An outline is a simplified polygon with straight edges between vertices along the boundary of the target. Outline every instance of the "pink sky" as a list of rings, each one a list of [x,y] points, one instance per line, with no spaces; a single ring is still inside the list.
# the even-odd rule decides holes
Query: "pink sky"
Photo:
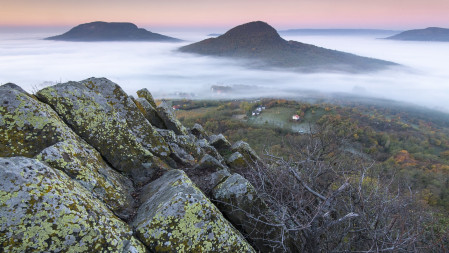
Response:
[[[217,27],[228,28],[243,23],[256,20],[264,20],[279,29],[296,28],[378,28],[395,29],[424,28],[430,26],[449,27],[449,0],[302,0],[135,0],[0,0],[0,26],[70,26],[93,21],[101,21],[132,22],[145,27],[184,27],[188,26],[201,27]]]

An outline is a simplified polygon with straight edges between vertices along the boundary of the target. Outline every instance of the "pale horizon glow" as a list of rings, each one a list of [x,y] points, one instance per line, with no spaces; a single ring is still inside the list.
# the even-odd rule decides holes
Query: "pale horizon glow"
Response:
[[[132,22],[142,27],[163,29],[186,28],[217,28],[228,29],[239,24],[257,20],[266,21],[277,29],[308,28],[367,28],[390,29],[406,29],[423,28],[431,26],[449,27],[449,20],[446,15],[449,8],[449,0],[399,0],[395,1],[387,0],[370,1],[358,0],[322,0],[318,1],[302,0],[286,0],[282,1],[266,0],[231,0],[225,1],[193,0],[189,1],[181,0],[158,1],[142,0],[121,1],[117,0],[63,0],[20,0],[16,1],[0,0],[0,26],[35,26],[70,27],[78,24],[96,21],[117,22]]]

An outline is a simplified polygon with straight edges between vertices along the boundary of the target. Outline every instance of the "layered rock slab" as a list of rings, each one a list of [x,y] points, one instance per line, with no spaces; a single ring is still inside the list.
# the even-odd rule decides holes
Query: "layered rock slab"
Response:
[[[35,159],[20,157],[0,158],[0,244],[5,252],[28,252],[32,251],[41,252],[110,252],[114,251],[123,252],[146,252],[146,247],[132,235],[132,231],[128,225],[119,219],[100,201],[92,196],[90,192],[59,170],[55,170]]]
[[[183,171],[177,170],[173,170],[166,173],[160,178],[147,185],[142,191],[141,197],[144,202],[139,209],[136,217],[133,223],[139,239],[153,251],[158,252],[255,252],[252,248],[246,241],[242,235],[224,218],[220,212],[209,200],[192,182]]]

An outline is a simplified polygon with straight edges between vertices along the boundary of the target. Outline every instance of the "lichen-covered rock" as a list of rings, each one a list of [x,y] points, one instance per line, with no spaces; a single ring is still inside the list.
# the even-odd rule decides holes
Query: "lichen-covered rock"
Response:
[[[136,217],[133,223],[138,237],[141,241],[153,251],[158,252],[255,252],[243,237],[222,215],[218,210],[191,181],[184,172],[177,170],[172,170],[163,175],[162,177],[152,182],[143,189],[141,197],[144,202],[139,209]]]
[[[224,174],[230,175],[227,166],[221,164],[218,160],[211,156],[206,153],[204,156],[195,167],[184,169],[189,177],[205,194],[209,196],[213,188],[218,184],[217,180],[222,181],[216,178],[219,177],[219,174],[215,174],[220,171]]]
[[[9,252],[140,252],[146,252],[145,246],[132,236],[132,231],[128,225],[119,219],[100,201],[92,196],[90,192],[62,172],[51,168],[37,160],[23,157],[13,157],[11,158],[0,158],[0,243],[2,251]]]
[[[199,162],[195,169],[204,171],[213,169],[214,170],[218,170],[215,168],[222,169],[228,168],[222,164],[216,159],[210,155],[206,154],[205,154],[201,160]]]
[[[167,129],[174,131],[176,135],[188,135],[187,129],[177,120],[172,110],[173,109],[169,107],[167,103],[163,102],[157,107],[157,110],[158,114],[163,121]]]
[[[196,123],[190,130],[191,133],[195,136],[200,139],[203,139],[208,138],[208,135],[204,129],[200,124]]]
[[[1,116],[3,124],[0,124],[0,156],[7,157],[15,156],[36,157],[40,160],[44,161],[54,168],[63,171],[76,180],[90,191],[92,191],[118,215],[124,219],[132,213],[133,201],[130,194],[133,190],[131,181],[111,168],[104,162],[99,153],[80,138],[67,126],[49,106],[21,92],[21,89],[12,87],[13,89],[3,86],[0,90],[2,99]]]
[[[147,149],[143,147],[137,136],[134,135],[126,121],[109,103],[106,98],[78,82],[67,82],[69,83],[60,84],[40,90],[36,95],[44,102],[51,105],[64,120],[74,131],[91,145],[98,150],[115,169],[122,171],[132,176],[137,184],[143,183],[151,179],[168,166]]]
[[[248,166],[248,164],[243,155],[238,152],[234,152],[226,161],[227,165],[232,168],[232,169],[237,170],[244,168]]]
[[[262,163],[262,161],[255,151],[251,148],[249,144],[243,141],[237,141],[237,142],[233,144],[231,148],[232,152],[238,152],[244,156],[248,163],[253,164]]]
[[[242,228],[247,237],[253,242],[260,251],[265,252],[297,252],[297,250],[285,227],[283,223],[279,221],[271,210],[262,199],[258,196],[256,191],[249,181],[238,174],[234,174],[213,189],[213,198],[217,201],[217,205],[220,209],[228,218],[232,223]]]
[[[172,155],[172,157],[175,161],[183,166],[188,167],[194,166],[195,162],[195,158],[184,149],[180,147],[177,143],[169,143],[170,146],[173,152]]]
[[[209,138],[209,142],[223,157],[227,157],[232,154],[231,147],[231,143],[222,135],[224,134],[220,134],[218,135],[211,135]]]
[[[196,143],[205,153],[210,155],[219,161],[224,164],[224,160],[223,158],[217,150],[211,145],[209,143],[206,139],[199,139]]]
[[[211,189],[215,188],[218,185],[224,181],[229,177],[231,176],[231,173],[226,169],[222,169],[224,170],[220,170],[211,174],[210,179],[210,183],[212,187]]]
[[[205,152],[203,148],[199,145],[197,140],[195,136],[191,135],[176,135],[174,131],[170,130],[162,129],[157,129],[160,134],[170,146],[173,152],[173,157],[177,162],[182,164],[185,166],[194,166],[197,161],[202,158]]]
[[[134,201],[131,194],[134,190],[131,180],[109,167],[103,160],[97,151],[83,142],[79,142],[72,140],[67,140],[53,145],[45,149],[36,156],[37,159],[43,161],[51,167],[65,172],[70,177],[78,182],[89,191],[93,193],[95,197],[104,202],[115,214],[121,218],[126,219],[130,218],[133,213]]]
[[[24,94],[29,95],[31,94],[28,93],[19,86],[15,84],[11,83],[7,83],[0,86],[0,90],[1,88],[12,89]]]
[[[12,89],[6,86],[0,87],[0,156],[5,157],[18,156],[33,157],[45,148],[66,139],[76,139],[75,135],[49,106],[40,102],[17,89]]]
[[[147,120],[154,126],[161,129],[166,129],[166,127],[163,121],[159,116],[155,107],[154,107],[144,98],[140,98],[134,99],[132,98],[134,102],[138,108]]]
[[[177,135],[176,138],[176,143],[180,146],[190,154],[196,159],[198,160],[202,158],[204,154],[204,152],[202,148],[198,145],[196,137],[192,135]]]
[[[149,150],[154,154],[160,157],[167,157],[170,153],[170,148],[156,130],[144,116],[129,96],[124,92],[120,86],[105,78],[90,78],[80,82],[88,88],[98,94],[99,94],[105,98],[109,105],[111,105],[117,113],[119,117],[125,120],[129,129],[143,147]]]
[[[156,104],[152,95],[146,88],[139,90],[136,92],[139,98],[144,98],[147,102],[151,103],[150,104],[153,108],[157,108]]]

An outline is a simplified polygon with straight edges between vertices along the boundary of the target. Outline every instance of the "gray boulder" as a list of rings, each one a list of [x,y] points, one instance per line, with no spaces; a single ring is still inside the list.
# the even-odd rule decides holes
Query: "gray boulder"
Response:
[[[11,89],[15,90],[19,92],[30,96],[30,94],[28,93],[19,86],[15,84],[11,83],[8,83],[1,85],[0,88]]]
[[[199,139],[203,139],[208,138],[208,135],[204,129],[200,124],[196,123],[190,130],[190,134],[191,133],[197,137]]]
[[[92,196],[90,192],[76,182],[70,179],[65,173],[51,168],[37,160],[23,157],[13,157],[11,158],[0,158],[0,194],[1,198],[0,211],[0,244],[3,252],[86,252],[107,251],[130,252],[146,252],[144,245],[134,237],[131,228],[125,223],[119,219],[100,201]]]
[[[220,212],[192,182],[183,171],[177,170],[173,170],[166,173],[160,178],[147,185],[142,191],[141,197],[144,202],[138,210],[136,218],[133,222],[138,238],[151,250],[155,252],[255,252],[238,231],[224,218]]]
[[[155,107],[154,107],[144,98],[138,98],[133,100],[136,105],[141,112],[148,121],[154,126],[161,129],[165,129],[167,128],[164,123],[162,119],[159,116],[157,111]]]
[[[0,157],[20,156],[32,157],[47,147],[67,139],[76,139],[77,137],[48,105],[42,103],[17,89],[11,89],[3,85],[0,89]]]
[[[238,171],[247,167],[248,167],[248,165],[247,161],[244,157],[243,155],[238,152],[234,152],[226,161],[227,165],[235,171]]]
[[[224,134],[220,134],[218,135],[211,135],[209,138],[209,142],[223,157],[227,157],[232,154],[231,147],[231,143],[222,135]]]
[[[219,161],[223,164],[224,164],[224,160],[223,158],[217,150],[211,145],[209,143],[206,139],[198,139],[196,143],[204,152],[205,153],[210,155]]]
[[[150,180],[163,170],[169,167],[142,145],[140,137],[135,135],[130,129],[138,126],[128,125],[127,121],[109,102],[106,98],[80,83],[74,82],[69,82],[64,84],[60,84],[40,90],[36,95],[44,102],[51,105],[65,122],[80,136],[100,152],[103,157],[116,169],[131,175],[137,184],[141,184]]]
[[[262,161],[255,151],[251,148],[249,144],[243,141],[237,141],[237,142],[233,144],[231,148],[232,152],[238,152],[242,155],[243,155],[246,160],[249,164],[258,164],[256,163],[262,164]]]
[[[219,208],[228,218],[234,224],[242,228],[244,233],[256,246],[261,252],[298,252],[284,225],[266,204],[258,195],[255,189],[250,182],[238,174],[234,174],[214,188],[212,194]]]
[[[131,194],[134,190],[131,180],[109,167],[103,160],[98,152],[84,142],[79,142],[72,140],[67,140],[51,146],[41,151],[36,157],[39,160],[44,162],[51,167],[65,172],[71,178],[76,181],[90,192],[101,201],[105,203],[116,215],[124,219],[129,219],[133,214],[135,204]]]
[[[154,154],[160,157],[166,157],[170,155],[170,149],[163,139],[156,130],[144,116],[129,96],[124,92],[120,86],[105,78],[90,78],[80,82],[88,88],[98,94],[104,97],[109,105],[114,108],[120,118],[125,120],[129,128],[129,130],[143,147],[149,150]]]
[[[34,157],[45,162],[53,168],[63,171],[90,191],[94,192],[95,196],[106,203],[115,214],[125,219],[131,215],[134,202],[131,196],[133,189],[131,181],[108,166],[99,153],[73,132],[58,116],[49,106],[26,94],[22,93],[20,89],[1,86],[0,91],[0,137],[0,156],[5,157],[19,156]]]
[[[206,153],[204,156],[195,167],[185,169],[185,170],[189,177],[205,194],[209,196],[212,190],[218,183],[222,181],[223,177],[230,176],[227,166],[221,164],[218,160],[211,156]]]
[[[146,88],[140,90],[139,91],[138,89],[137,94],[139,98],[144,98],[153,108],[157,108],[156,104],[152,95]]]
[[[159,116],[163,121],[167,129],[174,131],[177,135],[188,135],[187,129],[177,120],[172,109],[166,102],[162,102],[157,108],[157,111]]]

